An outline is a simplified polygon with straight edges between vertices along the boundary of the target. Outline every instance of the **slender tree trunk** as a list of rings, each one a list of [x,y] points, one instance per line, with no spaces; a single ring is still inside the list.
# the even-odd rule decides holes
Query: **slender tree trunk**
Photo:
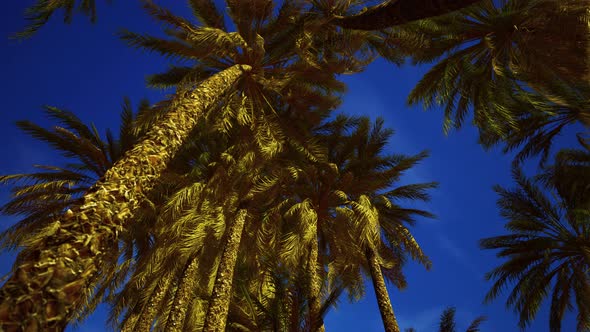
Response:
[[[300,318],[299,314],[300,310],[299,293],[298,295],[299,290],[297,287],[293,286],[290,291],[291,303],[289,310],[287,311],[289,314],[289,327],[288,332],[300,332]]]
[[[466,7],[481,0],[390,0],[369,8],[364,12],[359,14],[345,17],[337,16],[330,22],[347,29],[368,30],[379,30],[394,26],[400,25],[418,20],[441,15]]]
[[[196,255],[189,259],[181,280],[176,291],[171,310],[166,324],[165,331],[174,332],[178,332],[183,331],[184,323],[191,299],[192,292],[197,288],[197,278],[199,270],[199,261]]]
[[[0,290],[0,331],[60,331],[84,301],[88,290],[93,288],[96,274],[104,262],[105,252],[117,245],[118,235],[130,220],[169,162],[185,141],[194,126],[207,109],[216,104],[220,99],[250,67],[237,65],[206,79],[191,92],[179,94],[171,104],[171,111],[148,132],[145,139],[129,151],[106,172],[103,180],[98,182],[83,198],[83,204],[67,212],[48,229],[48,235],[43,241],[23,250],[13,268],[13,273]]]
[[[217,272],[210,302],[209,302],[203,330],[205,332],[224,332],[231,298],[231,294],[234,270],[238,255],[239,247],[247,213],[247,209],[240,209],[237,213],[234,221],[230,227],[227,236]]]
[[[130,332],[134,331],[145,332],[143,331],[149,332],[151,328],[156,315],[157,309],[167,293],[169,284],[172,277],[169,275],[165,275],[157,284],[148,302],[135,317],[129,317],[123,326],[121,332]]]
[[[373,249],[366,249],[366,258],[369,264],[371,276],[377,301],[381,315],[385,332],[400,332],[399,326],[398,326],[390,300],[380,265]]]
[[[318,272],[319,266],[319,252],[317,230],[317,223],[312,226],[315,229],[310,231],[316,234],[310,246],[310,253],[308,262],[309,286],[309,316],[311,328],[311,332],[321,332],[325,331],[323,319],[320,313],[321,311],[321,289],[322,283],[321,278]]]

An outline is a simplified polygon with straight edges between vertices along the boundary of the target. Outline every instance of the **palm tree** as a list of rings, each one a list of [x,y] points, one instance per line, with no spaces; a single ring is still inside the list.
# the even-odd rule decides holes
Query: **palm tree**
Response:
[[[426,212],[417,210],[413,211],[391,206],[387,208],[376,208],[368,197],[363,195],[358,202],[350,202],[352,208],[347,212],[352,216],[348,218],[355,223],[350,226],[356,228],[351,237],[352,244],[356,238],[357,243],[353,246],[358,251],[357,255],[363,257],[361,261],[372,281],[375,294],[381,315],[385,331],[400,332],[385,283],[384,272],[388,274],[388,278],[393,281],[395,285],[401,289],[405,288],[406,282],[401,271],[401,267],[406,260],[404,256],[408,253],[429,268],[430,262],[421,249],[409,231],[402,222],[406,220],[413,220],[412,214],[430,215]],[[388,238],[387,242],[378,238],[383,234]],[[426,195],[422,192],[416,191],[417,196]]]
[[[231,298],[234,273],[234,269],[237,261],[241,239],[246,221],[250,217],[248,210],[251,206],[262,206],[266,205],[265,200],[274,199],[273,197],[265,197],[265,191],[259,192],[255,189],[257,184],[256,178],[263,183],[268,179],[260,178],[261,172],[260,168],[261,164],[259,158],[247,156],[246,161],[237,167],[236,174],[227,174],[228,177],[234,176],[235,179],[232,184],[238,198],[234,219],[227,232],[213,288],[204,323],[203,331],[224,331]]]
[[[408,23],[414,21],[438,16],[470,6],[481,0],[421,0],[417,1],[407,0],[387,0],[380,4],[367,8],[357,14],[348,16],[334,16],[331,23],[342,27],[346,29],[371,30],[379,30]],[[333,3],[335,1],[316,1],[319,2]]]
[[[519,326],[524,329],[534,318],[543,300],[549,296],[551,302],[549,324],[551,331],[560,331],[562,318],[566,309],[571,310],[573,300],[578,311],[577,321],[579,331],[590,329],[590,280],[589,276],[590,260],[589,206],[587,175],[577,179],[573,177],[588,171],[588,157],[590,149],[565,152],[559,158],[557,164],[539,177],[537,182],[544,184],[544,189],[534,182],[526,178],[517,167],[512,173],[519,187],[510,190],[499,187],[495,189],[500,195],[498,202],[502,215],[509,220],[505,227],[511,232],[506,235],[492,237],[481,240],[481,246],[485,249],[501,249],[497,255],[506,261],[488,273],[487,280],[493,280],[494,284],[486,296],[486,301],[491,301],[499,295],[503,288],[514,282],[513,287],[506,301],[506,305],[513,308],[519,315]],[[586,163],[577,164],[571,162],[581,157]]]
[[[61,166],[34,165],[39,171],[31,173],[0,176],[0,183],[12,185],[12,199],[0,208],[0,212],[7,215],[19,215],[23,218],[6,230],[0,236],[1,247],[12,249],[18,249],[34,245],[43,239],[52,229],[54,220],[66,210],[78,204],[82,196],[90,190],[93,183],[103,176],[112,164],[121,158],[146,133],[141,127],[147,125],[152,119],[152,109],[146,100],[141,101],[137,115],[133,114],[130,101],[126,98],[123,105],[119,138],[115,138],[111,132],[107,129],[105,141],[93,125],[86,125],[72,113],[55,107],[45,106],[45,113],[51,119],[56,120],[59,124],[48,130],[29,121],[17,121],[18,127],[35,138],[44,141],[57,150],[69,161],[74,161]],[[118,256],[132,251],[134,236],[140,234],[131,232],[122,236],[123,247],[115,246],[102,268],[100,287],[94,290],[91,302],[87,303],[76,312],[74,318],[83,319],[102,299],[105,292],[114,290],[122,281],[116,277],[129,269],[128,263],[117,264]]]
[[[171,103],[171,109],[160,122],[152,126],[141,142],[130,150],[106,172],[102,180],[98,182],[81,198],[82,204],[69,210],[53,222],[44,239],[27,248],[20,253],[11,275],[0,290],[0,326],[7,329],[16,327],[54,329],[64,325],[70,319],[81,302],[87,289],[92,289],[100,266],[108,253],[105,249],[115,245],[120,234],[153,187],[155,182],[187,138],[198,117],[218,101],[250,67],[246,65],[236,65],[205,80],[190,92],[179,93]]]
[[[386,277],[402,288],[405,283],[401,270],[406,254],[426,264],[427,260],[408,231],[401,223],[412,221],[411,215],[428,215],[425,211],[402,208],[390,200],[402,198],[426,199],[425,190],[435,185],[431,183],[402,186],[389,191],[384,191],[400,178],[401,174],[425,156],[384,156],[380,155],[392,132],[382,129],[382,121],[378,121],[372,129],[367,118],[357,119],[340,116],[318,128],[317,132],[329,151],[327,162],[309,163],[293,170],[297,180],[291,190],[295,195],[287,199],[285,221],[291,228],[284,240],[281,257],[288,258],[284,263],[290,266],[300,264],[298,257],[305,257],[309,283],[308,313],[312,331],[324,328],[319,312],[323,280],[339,280],[340,276],[349,276],[342,283],[352,297],[361,296],[363,289],[360,267],[370,265],[368,269],[378,286],[382,284],[377,295],[382,305],[385,328],[389,331],[398,330],[387,295],[381,268],[377,268],[381,263]],[[358,200],[364,202],[367,197],[375,201],[381,211],[383,220],[380,229],[375,223],[376,214],[367,219],[367,212]],[[389,239],[384,244],[372,237],[374,248],[366,245],[363,235],[381,233]],[[354,245],[362,238],[362,245]]]
[[[385,284],[384,273],[398,288],[404,288],[406,283],[401,270],[407,255],[429,267],[430,263],[404,223],[411,225],[415,222],[415,216],[433,217],[430,213],[416,209],[404,208],[396,202],[406,199],[427,201],[429,197],[425,190],[436,187],[435,183],[410,184],[392,188],[404,172],[411,168],[428,155],[424,153],[413,156],[393,155],[385,156],[381,153],[393,131],[382,129],[382,120],[378,120],[371,129],[367,120],[363,119],[350,137],[350,142],[343,143],[343,151],[349,160],[341,170],[343,176],[352,175],[343,190],[349,200],[343,202],[345,205],[337,209],[337,214],[341,214],[348,225],[349,241],[356,252],[361,265],[365,267],[373,282],[375,293],[384,325],[385,331],[399,331]]]
[[[505,103],[511,101],[513,90],[519,88],[542,90],[556,78],[569,84],[586,84],[590,70],[586,62],[589,42],[587,10],[590,6],[590,1],[502,0],[499,7],[491,0],[485,0],[460,12],[402,27],[402,32],[422,34],[422,47],[415,48],[410,53],[416,63],[426,63],[438,61],[424,76],[409,95],[408,100],[410,104],[422,103],[426,108],[436,104],[445,108],[445,130],[460,127],[473,108],[473,122],[484,132],[489,132],[504,137],[509,130],[519,131],[518,112],[541,113],[530,108],[518,110],[506,107]],[[559,45],[548,50],[546,45]]]
[[[439,325],[439,332],[456,332],[455,314],[456,310],[454,307],[447,307],[441,315]],[[466,330],[466,332],[476,332],[480,331],[479,327],[486,318],[484,316],[480,316],[473,320],[469,326]]]

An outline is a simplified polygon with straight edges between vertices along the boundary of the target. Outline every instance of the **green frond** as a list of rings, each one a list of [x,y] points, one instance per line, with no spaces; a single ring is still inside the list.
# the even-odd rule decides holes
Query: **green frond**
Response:
[[[269,121],[264,117],[258,117],[255,126],[255,135],[254,137],[258,146],[260,150],[267,158],[271,158],[277,155],[283,150],[283,146],[285,141],[285,137],[283,133],[281,128],[275,122]]]

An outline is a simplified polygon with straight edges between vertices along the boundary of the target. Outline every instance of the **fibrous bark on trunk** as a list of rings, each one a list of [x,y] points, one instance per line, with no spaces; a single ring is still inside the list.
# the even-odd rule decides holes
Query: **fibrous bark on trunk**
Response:
[[[171,276],[166,274],[158,283],[147,303],[135,317],[129,317],[123,326],[121,332],[128,332],[137,331],[141,332],[146,331],[150,331],[158,309],[159,305],[164,298],[168,290],[168,286],[170,285]]]
[[[337,16],[333,18],[332,23],[347,29],[368,30],[378,30],[407,23],[418,20],[442,15],[457,10],[464,8],[481,0],[389,0],[378,5],[371,7],[367,10],[359,14],[345,17]]]
[[[317,230],[317,223],[314,223],[312,227],[315,229],[309,230],[315,234],[310,245],[310,251],[308,263],[309,285],[309,315],[311,330],[313,332],[321,332],[325,331],[324,323],[321,314],[321,289],[322,283],[321,278],[318,272],[319,264],[318,260],[319,256],[319,252]]]
[[[171,332],[183,331],[183,328],[189,306],[189,302],[191,301],[193,292],[197,286],[197,278],[199,270],[199,263],[198,256],[196,255],[189,259],[181,280],[178,286],[172,305],[166,325],[165,330]]]
[[[129,151],[106,172],[103,180],[98,182],[83,198],[83,204],[64,213],[48,230],[51,235],[23,250],[13,268],[13,273],[0,290],[0,330],[9,331],[61,331],[93,287],[97,273],[104,261],[105,252],[117,246],[118,235],[142,203],[146,194],[151,190],[171,159],[180,148],[199,119],[207,109],[216,104],[220,99],[250,67],[245,65],[236,65],[225,70],[204,81],[192,91],[180,94],[172,101],[169,113],[148,132],[145,139]]]
[[[247,214],[247,209],[240,209],[237,213],[233,223],[229,228],[216,276],[211,298],[205,319],[203,332],[224,332],[225,328],[231,297],[234,270],[237,259],[239,248]]]
[[[400,332],[389,297],[384,279],[378,259],[373,249],[366,249],[366,258],[368,262],[375,293],[385,331],[388,332]]]

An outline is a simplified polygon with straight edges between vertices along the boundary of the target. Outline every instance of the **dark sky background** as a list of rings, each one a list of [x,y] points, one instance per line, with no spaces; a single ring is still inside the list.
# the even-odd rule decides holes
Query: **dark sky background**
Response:
[[[407,65],[401,68],[377,60],[362,74],[343,77],[349,88],[340,112],[386,118],[385,124],[396,131],[388,148],[390,152],[414,154],[428,148],[432,155],[404,177],[404,182],[440,181],[440,188],[434,191],[432,201],[422,207],[436,213],[437,220],[422,220],[411,230],[434,265],[430,272],[412,262],[405,270],[409,286],[402,291],[389,287],[391,299],[401,328],[415,327],[419,332],[435,331],[440,313],[448,306],[457,306],[458,331],[462,331],[480,314],[489,318],[482,326],[482,331],[518,331],[516,314],[504,308],[505,294],[489,305],[481,303],[491,284],[485,281],[484,274],[500,263],[493,252],[478,249],[478,240],[484,237],[502,234],[504,221],[499,217],[492,188],[494,184],[511,185],[510,164],[513,156],[501,154],[500,148],[485,152],[477,143],[477,132],[470,125],[445,137],[442,130],[442,111],[407,108],[405,97],[427,68]],[[2,103],[0,128],[1,146],[0,174],[29,172],[33,164],[55,164],[61,162],[53,150],[20,132],[13,123],[26,118],[46,127],[52,125],[43,115],[41,105],[52,105],[73,111],[87,123],[93,122],[102,133],[107,127],[118,131],[120,106],[124,96],[129,96],[136,105],[143,96],[155,102],[172,91],[148,90],[144,84],[145,75],[163,70],[167,65],[166,60],[158,56],[129,48],[116,37],[117,30],[123,27],[135,32],[159,33],[159,28],[140,8],[138,1],[119,0],[108,6],[100,0],[98,24],[91,25],[86,18],[77,15],[70,26],[61,23],[61,17],[57,17],[30,40],[22,41],[9,40],[9,36],[24,26],[23,11],[33,0],[4,2],[0,30],[0,75],[2,82],[0,97]],[[329,313],[325,322],[328,331],[382,331],[382,324],[372,288],[367,282],[365,299],[352,305],[343,295],[340,306]],[[105,331],[108,307],[103,305],[96,313],[78,326],[78,331]],[[546,302],[528,331],[548,331],[548,305]],[[184,1],[159,1],[179,13],[189,16],[190,12]],[[0,257],[0,273],[5,273],[10,269],[14,256],[5,252]],[[572,146],[575,131],[569,130],[557,143],[557,147]],[[575,331],[575,315],[568,313],[562,331]],[[11,217],[0,217],[0,229],[4,229],[18,220]],[[9,200],[8,188],[0,186],[0,205]],[[536,165],[527,166],[528,174],[534,174]]]

